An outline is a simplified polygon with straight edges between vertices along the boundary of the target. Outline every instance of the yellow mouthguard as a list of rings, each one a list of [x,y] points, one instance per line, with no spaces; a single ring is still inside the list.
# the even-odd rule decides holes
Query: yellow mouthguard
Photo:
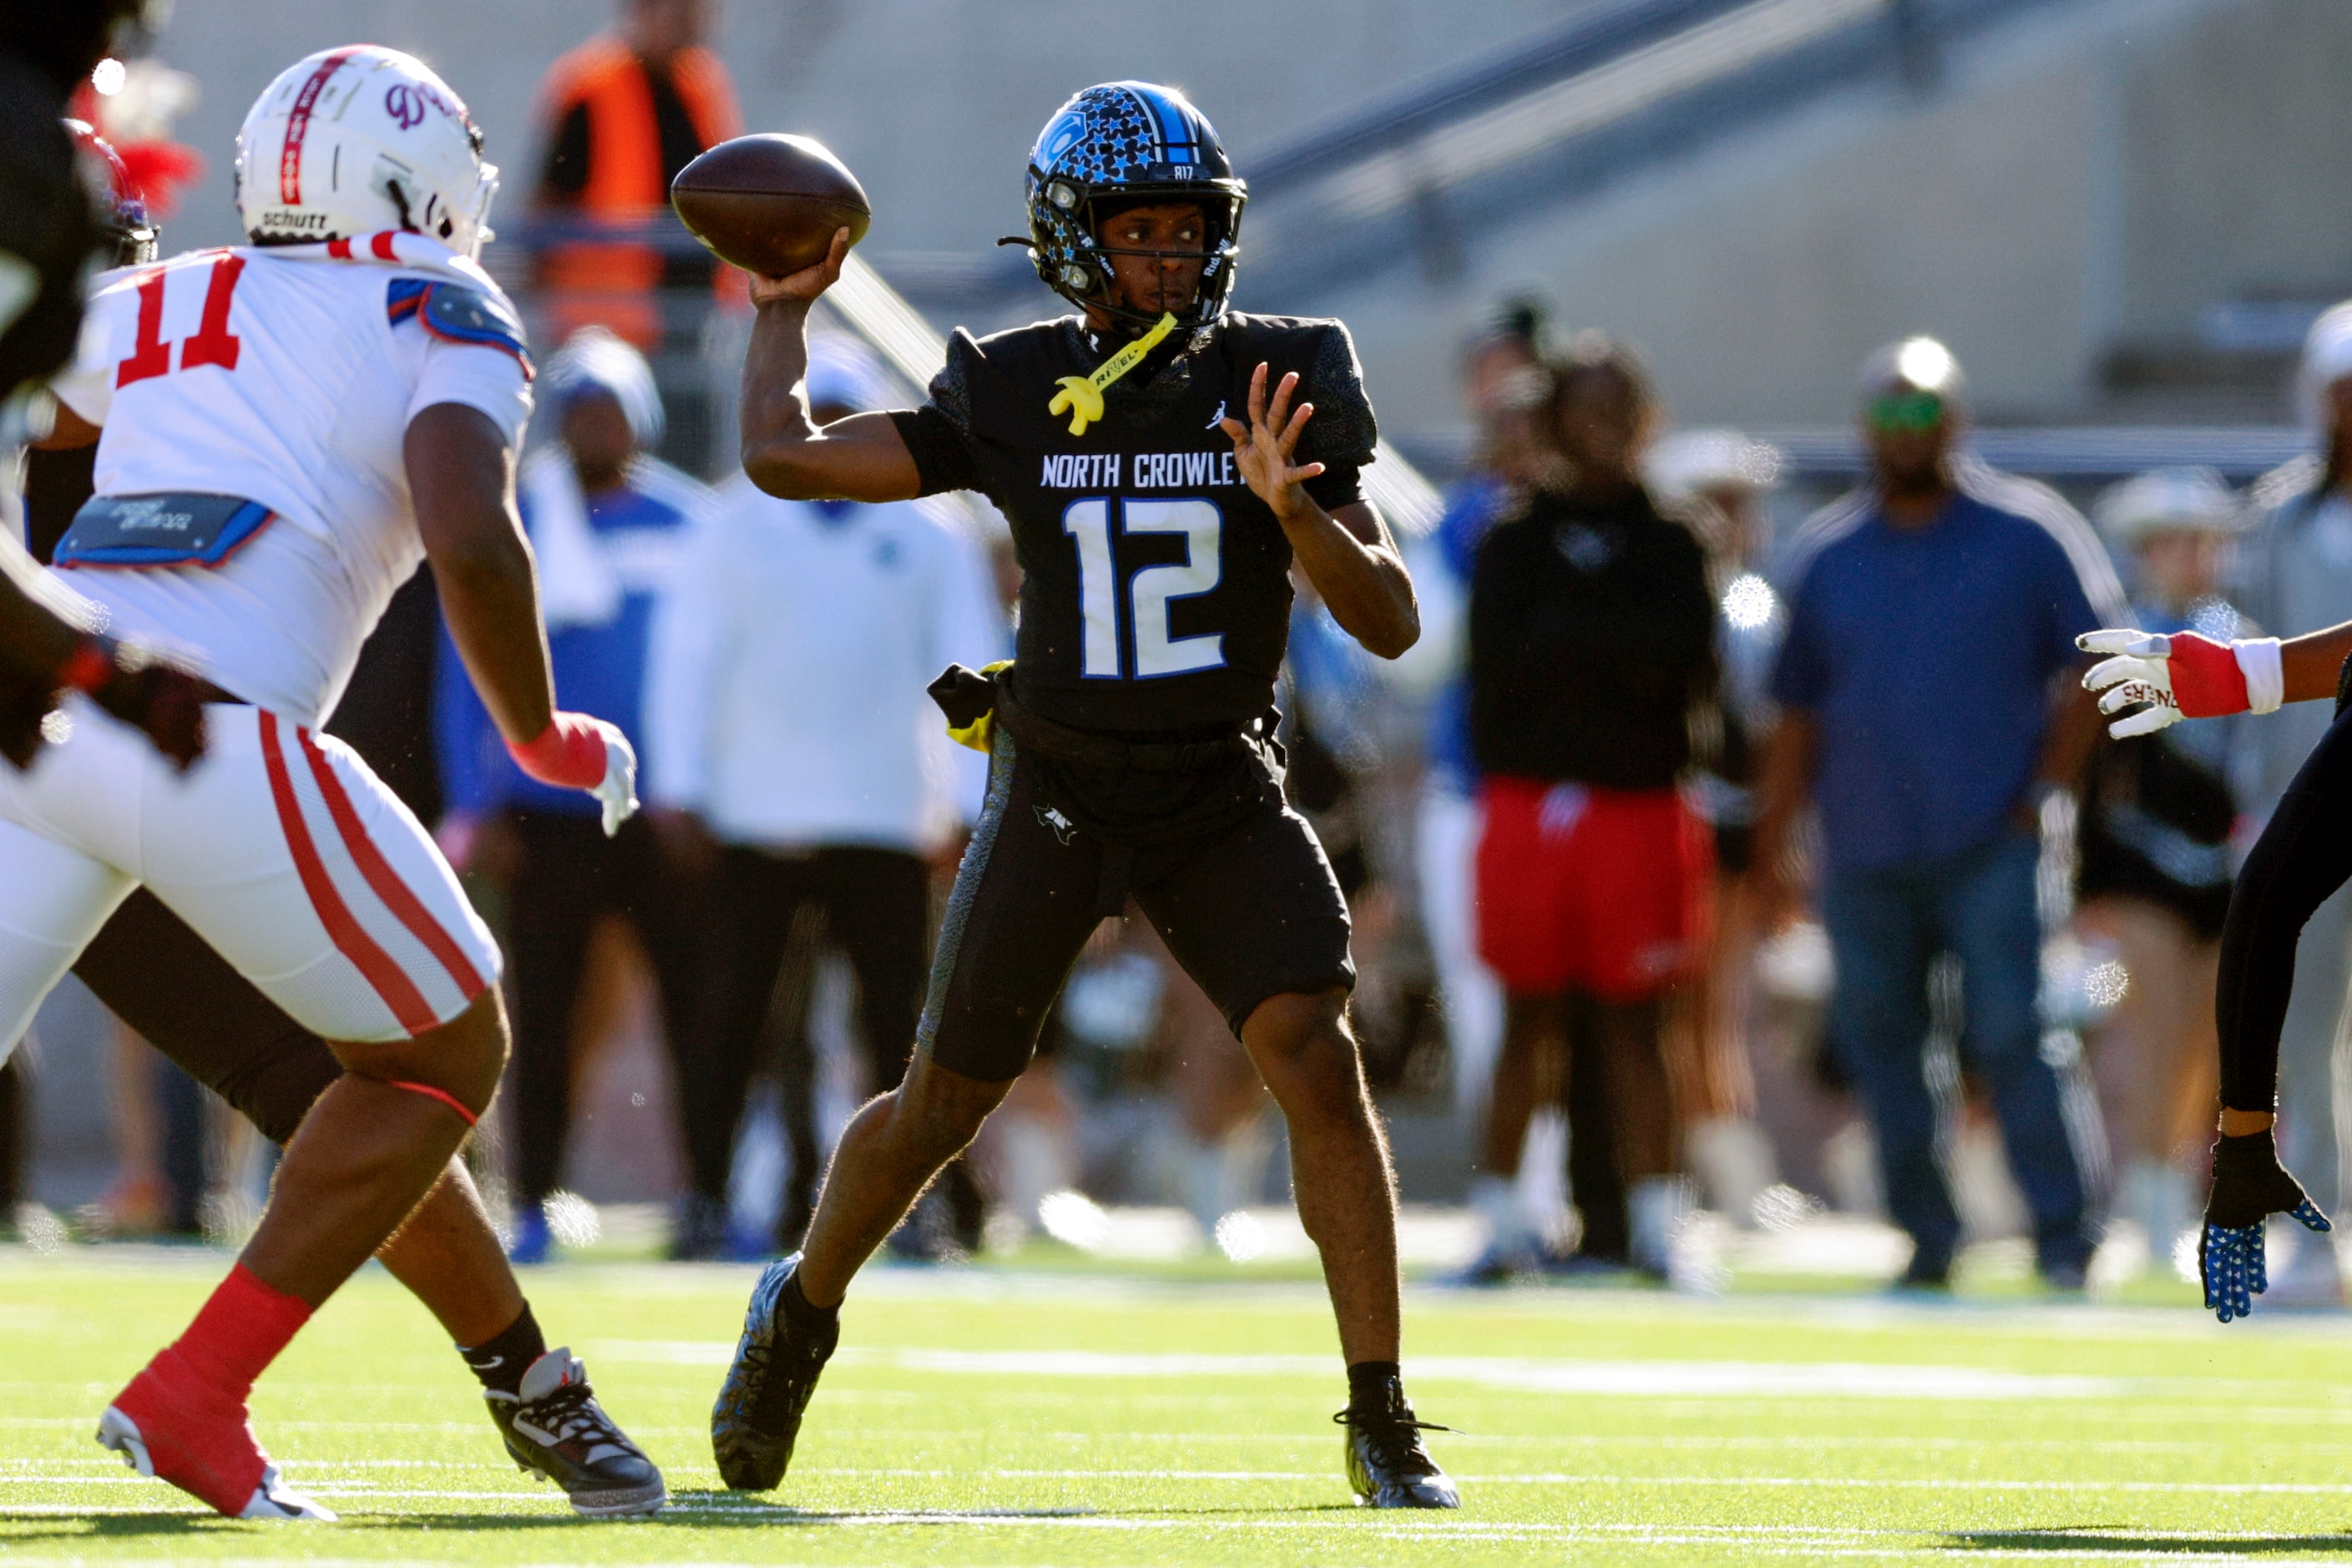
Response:
[[[1177,318],[1170,311],[1143,335],[1118,351],[1088,376],[1068,376],[1058,379],[1059,390],[1049,402],[1048,412],[1051,416],[1070,415],[1069,432],[1074,437],[1083,436],[1089,425],[1104,417],[1103,391],[1128,374],[1178,326]]]

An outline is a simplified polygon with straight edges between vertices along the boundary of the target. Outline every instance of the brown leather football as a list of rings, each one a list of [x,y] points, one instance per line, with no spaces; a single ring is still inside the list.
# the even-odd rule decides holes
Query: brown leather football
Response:
[[[871,220],[871,205],[856,179],[831,152],[812,138],[768,132],[738,137],[709,149],[680,171],[669,188],[672,205],[688,231],[721,259],[765,277],[784,277],[824,260],[835,231],[847,226],[853,246],[864,237]]]

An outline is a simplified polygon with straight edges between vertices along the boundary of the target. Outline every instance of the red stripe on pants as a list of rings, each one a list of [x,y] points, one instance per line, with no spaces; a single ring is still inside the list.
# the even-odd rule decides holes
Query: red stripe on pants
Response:
[[[278,737],[278,722],[275,715],[265,709],[258,712],[261,746],[275,804],[301,880],[316,911],[338,950],[356,966],[410,1036],[419,1035],[437,1026],[438,1021],[414,984],[359,923],[337,891],[310,835]]]
[[[367,834],[341,783],[310,733],[298,729],[295,735],[345,845],[371,888],[404,926],[432,953],[469,1002],[486,987],[483,979],[451,936],[394,869]]]

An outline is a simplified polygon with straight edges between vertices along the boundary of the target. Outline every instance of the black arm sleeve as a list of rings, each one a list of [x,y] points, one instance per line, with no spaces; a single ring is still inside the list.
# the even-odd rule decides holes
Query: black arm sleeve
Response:
[[[944,364],[929,384],[927,405],[913,411],[895,411],[890,415],[917,466],[923,495],[956,489],[984,489],[980,468],[971,447],[971,382],[985,355],[967,332],[959,329],[950,338]]]
[[[920,481],[920,494],[927,496],[955,489],[977,489],[980,486],[979,470],[961,431],[936,405],[927,405],[920,409],[894,411],[889,414],[916,465]]]
[[[2226,1109],[2266,1112],[2275,1110],[2279,1043],[2292,993],[2297,942],[2315,909],[2352,877],[2352,724],[2342,712],[2294,776],[2245,862],[2231,895],[2222,935],[2216,997],[2221,1102]],[[2326,1107],[2304,1108],[2309,1114],[2326,1114]]]
[[[1302,434],[1298,449],[1299,461],[1320,460],[1334,474],[1342,467],[1358,468],[1371,461],[1378,440],[1377,422],[1349,334],[1342,322],[1322,323],[1314,342],[1311,365],[1302,377],[1305,397],[1315,405],[1315,412]],[[1318,494],[1316,499],[1328,508],[1330,504]]]
[[[574,102],[566,110],[550,139],[538,192],[541,202],[551,205],[575,205],[585,190],[591,153],[588,110],[583,102]]]
[[[1328,466],[1325,472],[1305,482],[1303,489],[1327,513],[1365,500],[1360,467],[1354,464],[1335,463]]]

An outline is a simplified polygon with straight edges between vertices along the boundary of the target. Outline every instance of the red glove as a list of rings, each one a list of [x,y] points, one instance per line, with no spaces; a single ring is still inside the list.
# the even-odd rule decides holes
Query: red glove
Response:
[[[530,742],[507,742],[510,754],[528,777],[547,784],[585,790],[597,795],[604,807],[603,823],[608,837],[638,808],[634,786],[636,761],[633,747],[618,727],[583,713],[556,711],[546,729]]]
[[[2275,710],[2284,700],[2284,679],[2278,638],[2259,638],[2221,643],[2193,632],[2151,634],[2126,628],[2105,628],[2078,637],[2076,645],[2086,652],[2109,656],[2083,676],[2084,687],[2101,695],[2098,710],[2111,717],[2129,707],[2140,710],[2111,723],[2110,733],[2119,739],[2150,733],[2179,720]]]
[[[2232,646],[2215,641],[2193,631],[2170,635],[2168,660],[2172,691],[2184,718],[2224,716],[2247,711],[2251,706],[2248,681]]]

